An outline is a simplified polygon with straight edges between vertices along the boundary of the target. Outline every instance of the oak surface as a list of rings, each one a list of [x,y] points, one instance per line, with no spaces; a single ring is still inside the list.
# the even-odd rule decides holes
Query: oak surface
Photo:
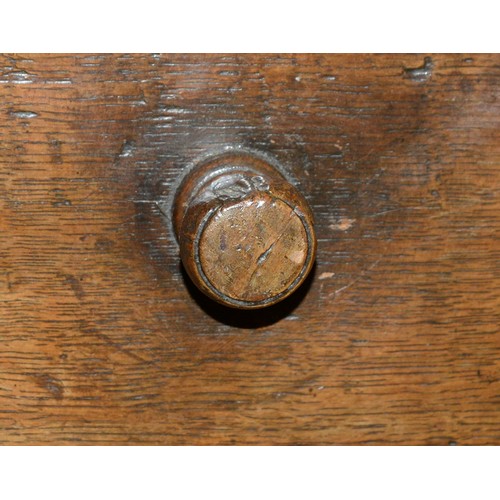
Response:
[[[500,243],[499,55],[3,55],[0,64],[0,444],[500,444]],[[199,156],[229,145],[251,147],[271,154],[287,168],[314,211],[318,246],[315,272],[294,296],[268,310],[240,312],[212,303],[192,287],[180,267],[175,239],[156,202],[172,191],[187,164]]]

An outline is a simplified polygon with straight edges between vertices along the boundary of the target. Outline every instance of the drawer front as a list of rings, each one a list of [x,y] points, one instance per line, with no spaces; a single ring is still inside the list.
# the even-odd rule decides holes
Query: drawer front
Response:
[[[72,55],[0,55],[0,443],[53,444],[499,444],[499,244],[494,235],[500,223],[499,55]],[[317,244],[316,264],[301,288],[280,303],[264,309],[244,311],[217,304],[196,289],[182,268],[168,205],[183,175],[196,159],[229,147],[261,152],[280,163],[313,211]]]

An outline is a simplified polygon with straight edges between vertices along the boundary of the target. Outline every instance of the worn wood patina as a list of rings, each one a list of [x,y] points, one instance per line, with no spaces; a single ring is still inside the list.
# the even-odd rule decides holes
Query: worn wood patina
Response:
[[[342,55],[36,55],[0,55],[0,443],[10,444],[500,444],[500,246],[498,238],[500,219],[499,56],[486,54]],[[172,197],[191,162],[229,146],[261,151],[282,164],[313,212],[318,243],[315,266],[299,290],[278,304],[263,309],[243,311],[218,304],[200,293],[183,271],[172,225],[162,212],[162,202]]]

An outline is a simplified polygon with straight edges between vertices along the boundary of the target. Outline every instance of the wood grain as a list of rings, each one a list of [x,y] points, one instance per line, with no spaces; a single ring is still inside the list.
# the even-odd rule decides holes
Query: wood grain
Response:
[[[500,444],[500,244],[499,55],[60,55],[0,55],[0,444]],[[318,249],[315,273],[295,295],[269,310],[241,312],[212,303],[191,286],[180,268],[176,241],[156,202],[171,192],[186,166],[198,156],[228,145],[241,145],[267,152],[284,164],[311,205],[316,221]]]

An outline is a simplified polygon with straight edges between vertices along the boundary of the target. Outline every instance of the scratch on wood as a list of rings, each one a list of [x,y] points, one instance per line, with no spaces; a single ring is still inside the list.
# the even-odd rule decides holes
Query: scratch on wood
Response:
[[[319,277],[318,279],[321,280],[327,279],[332,277],[336,274],[332,272],[323,272]]]
[[[38,117],[38,114],[34,112],[28,111],[24,111],[18,110],[20,111],[11,111],[10,110],[9,115],[14,118],[25,119],[32,119]]]
[[[355,223],[355,219],[345,218],[347,217],[342,217],[335,223],[329,225],[329,228],[333,230],[346,231],[350,229],[354,224]]]
[[[434,65],[431,57],[425,57],[423,65],[417,68],[404,68],[404,75],[405,77],[417,82],[423,82],[427,80],[432,76],[432,72]]]
[[[328,295],[328,297],[336,296],[350,288],[357,283],[370,271],[379,264],[379,262],[383,259],[381,258],[380,258],[376,261],[366,269],[359,274],[361,275],[358,276],[346,285],[336,290]]]

